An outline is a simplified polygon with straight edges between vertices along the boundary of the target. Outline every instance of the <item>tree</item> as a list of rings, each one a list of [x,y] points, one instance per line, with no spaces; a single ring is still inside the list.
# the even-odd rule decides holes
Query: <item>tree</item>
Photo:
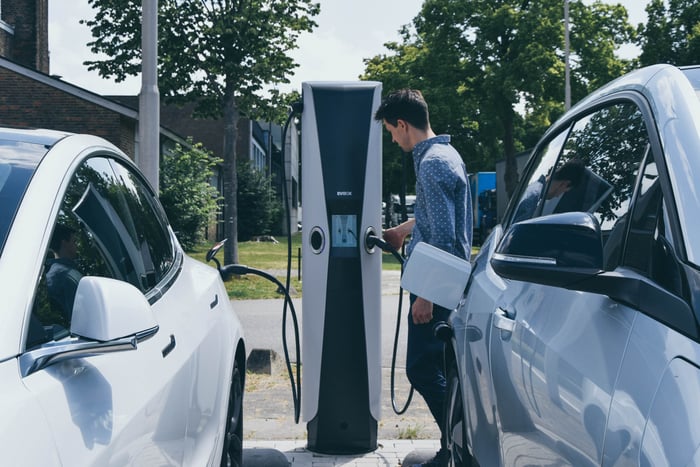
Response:
[[[189,147],[183,147],[178,144],[173,151],[169,152],[165,155],[160,173],[161,187],[159,198],[173,228],[177,234],[179,240],[185,250],[189,250],[203,239],[204,230],[217,211],[219,198],[217,190],[210,183],[214,167],[222,161],[215,157],[200,144],[188,140]]]
[[[171,103],[196,102],[196,116],[224,119],[224,232],[228,240],[224,253],[224,263],[238,263],[237,173],[235,145],[237,124],[241,114],[253,117],[275,104],[263,95],[265,84],[289,83],[287,76],[297,65],[287,53],[297,47],[297,38],[303,32],[311,32],[316,25],[312,18],[320,12],[320,5],[309,0],[159,0],[158,63],[159,90],[165,101]],[[88,44],[93,52],[106,55],[106,59],[85,62],[89,69],[98,71],[100,75],[121,81],[128,75],[139,74],[141,59],[141,0],[87,0],[97,10],[94,20],[82,21],[90,27],[94,40]]]
[[[391,46],[394,56],[373,58],[367,62],[367,76],[379,75],[378,71],[388,74],[396,69],[402,83],[420,86],[431,106],[431,121],[439,121],[439,112],[446,112],[450,121],[435,129],[454,133],[453,142],[467,162],[470,171],[492,169],[496,160],[506,156],[506,192],[512,193],[518,180],[515,154],[533,145],[537,137],[564,111],[564,54],[563,5],[560,0],[502,0],[494,1],[472,0],[426,0],[418,16],[413,20],[414,32],[403,34],[403,44]],[[618,5],[609,5],[598,2],[588,5],[579,0],[571,2],[573,98],[581,98],[602,81],[623,73],[630,65],[614,55],[618,47],[632,40],[635,31],[627,22],[626,10]]]
[[[281,213],[282,207],[271,184],[269,177],[255,168],[247,161],[240,165],[238,173],[238,198],[240,206],[239,212],[241,219],[239,223],[239,239],[243,241],[250,240],[253,236],[270,234],[275,223]]]
[[[695,0],[669,0],[667,9],[663,0],[652,0],[646,8],[648,19],[647,24],[638,26],[638,39],[637,44],[643,49],[639,58],[640,65],[645,66],[660,63],[668,63],[680,66],[697,64],[700,60],[700,4]]]

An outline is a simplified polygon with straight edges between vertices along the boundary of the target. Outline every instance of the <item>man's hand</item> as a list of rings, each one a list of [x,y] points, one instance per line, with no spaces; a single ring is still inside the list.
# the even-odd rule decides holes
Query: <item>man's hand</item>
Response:
[[[414,324],[424,324],[428,323],[432,320],[433,316],[433,304],[423,298],[417,297],[413,304],[411,308],[411,313]]]
[[[384,240],[396,250],[400,251],[403,245],[406,236],[410,234],[415,223],[415,219],[413,218],[395,227],[384,230],[382,236]]]
[[[397,228],[391,228],[383,231],[383,239],[392,247],[396,250],[400,251],[405,239],[405,235],[401,235]]]

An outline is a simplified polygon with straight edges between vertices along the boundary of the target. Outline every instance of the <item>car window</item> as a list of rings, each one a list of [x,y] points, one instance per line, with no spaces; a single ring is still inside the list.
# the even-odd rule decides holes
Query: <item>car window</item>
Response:
[[[591,212],[600,223],[605,247],[605,269],[614,269],[620,262],[624,237],[626,233],[627,216],[638,173],[638,169],[650,147],[643,115],[639,108],[631,102],[617,102],[583,116],[574,122],[569,131],[565,130],[558,134],[536,153],[536,162],[513,211],[512,222],[517,222],[541,215],[574,211]]]
[[[126,166],[117,161],[104,157],[94,157],[85,161],[74,174],[63,198],[46,255],[44,270],[36,291],[28,342],[29,347],[66,336],[70,325],[73,301],[80,277],[88,275],[108,277],[128,282],[147,293],[163,279],[174,263],[174,248],[162,210],[142,180]]]
[[[545,197],[542,196],[547,179],[552,170],[561,151],[562,147],[567,135],[567,131],[563,131],[548,142],[543,148],[536,153],[535,157],[537,161],[534,169],[515,207],[512,222],[517,222],[531,218],[536,214],[546,201]]]
[[[139,288],[146,292],[162,280],[174,263],[174,248],[172,239],[167,228],[168,223],[166,217],[155,198],[142,179],[125,166],[116,161],[112,161],[112,166],[116,175],[117,182],[123,195],[119,198],[124,212],[123,217],[131,226],[131,236],[140,253],[139,257],[142,265]]]
[[[662,287],[678,296],[682,296],[682,268],[674,253],[672,234],[668,224],[668,214],[660,183],[656,164],[650,156],[643,169],[638,192],[630,218],[630,226],[624,251],[623,265],[633,269],[653,280]]]

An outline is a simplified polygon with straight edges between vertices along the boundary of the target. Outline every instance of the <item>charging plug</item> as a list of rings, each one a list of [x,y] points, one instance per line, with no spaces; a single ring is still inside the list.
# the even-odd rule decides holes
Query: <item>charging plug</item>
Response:
[[[365,239],[365,243],[368,250],[370,250],[375,246],[376,246],[385,252],[390,253],[403,265],[405,260],[397,250],[384,240],[375,235],[372,231],[371,231],[366,234]]]
[[[231,265],[226,265],[220,268],[220,274],[223,281],[227,281],[231,276],[236,275],[245,275],[250,272],[250,268],[244,265],[236,264],[229,264]]]

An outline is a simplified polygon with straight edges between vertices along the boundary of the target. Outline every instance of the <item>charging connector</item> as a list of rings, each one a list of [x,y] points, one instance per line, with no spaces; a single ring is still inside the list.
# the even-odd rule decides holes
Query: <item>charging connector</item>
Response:
[[[369,251],[376,246],[385,252],[390,253],[397,259],[402,266],[403,266],[405,260],[397,250],[392,246],[384,240],[376,236],[373,231],[369,231],[366,235],[365,240],[366,247]]]

